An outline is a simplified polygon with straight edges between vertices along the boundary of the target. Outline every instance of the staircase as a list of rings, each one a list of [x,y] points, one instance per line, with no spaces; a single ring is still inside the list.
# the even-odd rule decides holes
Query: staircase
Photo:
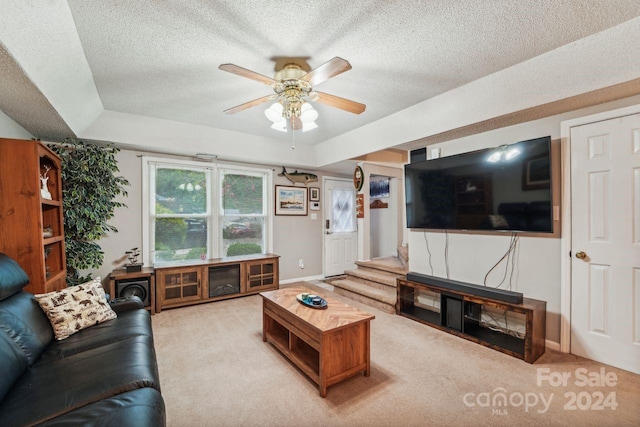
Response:
[[[398,257],[377,258],[367,261],[356,261],[357,269],[347,270],[344,278],[328,281],[334,288],[334,292],[389,313],[395,313],[396,295],[396,279],[406,277],[407,269]]]

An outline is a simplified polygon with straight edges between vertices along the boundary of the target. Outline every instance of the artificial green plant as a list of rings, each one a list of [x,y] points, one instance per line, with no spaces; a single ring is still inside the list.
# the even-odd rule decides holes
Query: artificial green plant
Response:
[[[107,223],[114,215],[115,208],[126,207],[124,203],[117,201],[118,196],[128,196],[125,187],[130,184],[124,177],[116,175],[119,171],[116,158],[119,149],[110,145],[100,145],[67,138],[62,144],[54,144],[50,147],[62,158],[61,172],[63,191],[63,206],[65,234],[67,282],[69,286],[82,283],[90,279],[92,275],[80,276],[82,270],[101,268],[104,258],[104,253],[96,241],[108,233],[118,232],[115,227]]]

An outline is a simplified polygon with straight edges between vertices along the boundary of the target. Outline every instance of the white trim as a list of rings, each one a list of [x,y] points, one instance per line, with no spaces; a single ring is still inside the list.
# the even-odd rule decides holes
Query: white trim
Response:
[[[560,352],[569,353],[571,349],[571,261],[569,255],[572,247],[571,241],[571,128],[639,113],[640,113],[640,104],[622,108],[568,120],[561,122],[562,165],[563,174],[562,181],[563,205],[561,247],[561,290],[560,313]]]
[[[556,341],[545,340],[545,345],[546,349],[552,350],[555,351],[561,351],[561,347],[559,343],[555,342]]]
[[[324,275],[317,275],[315,276],[311,276],[295,278],[290,279],[282,280],[279,281],[280,284],[287,284],[301,281],[305,281],[320,280],[324,279]]]

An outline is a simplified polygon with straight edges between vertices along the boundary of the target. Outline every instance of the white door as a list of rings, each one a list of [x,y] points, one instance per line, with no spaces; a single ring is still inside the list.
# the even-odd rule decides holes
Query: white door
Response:
[[[358,239],[355,206],[356,193],[352,180],[326,179],[324,183],[324,204],[325,234],[324,248],[325,252],[324,261],[325,277],[343,274],[345,270],[355,268],[355,262],[357,258],[357,245]]]
[[[628,116],[571,128],[571,240],[572,253],[571,270],[571,353],[640,374],[640,114]]]

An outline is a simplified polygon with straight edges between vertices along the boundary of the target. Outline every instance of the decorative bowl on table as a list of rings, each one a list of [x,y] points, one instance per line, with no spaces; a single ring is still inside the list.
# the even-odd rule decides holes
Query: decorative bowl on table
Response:
[[[317,309],[323,309],[327,308],[327,301],[323,298],[319,296],[311,294],[301,294],[296,295],[297,300],[302,304],[309,307]]]

